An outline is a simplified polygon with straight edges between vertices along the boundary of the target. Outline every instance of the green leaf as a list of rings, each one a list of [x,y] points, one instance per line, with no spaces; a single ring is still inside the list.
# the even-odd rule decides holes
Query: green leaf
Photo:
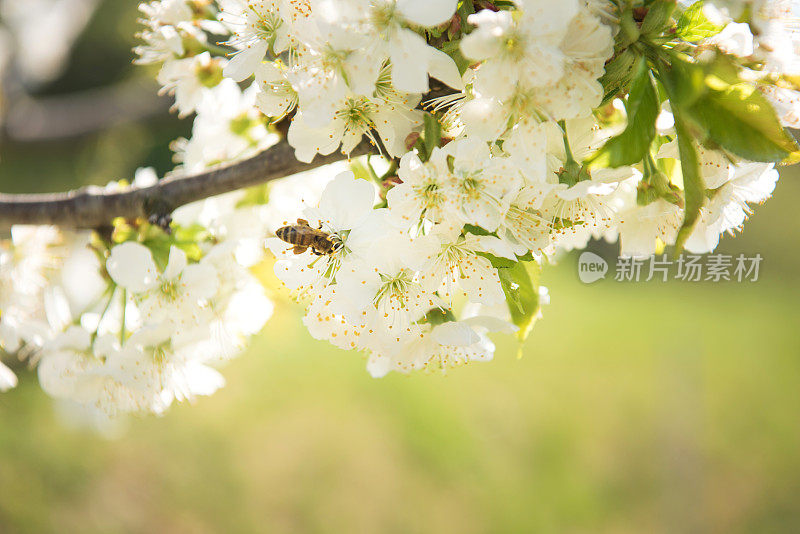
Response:
[[[464,57],[460,49],[460,40],[451,40],[453,41],[448,41],[443,44],[441,49],[451,57],[456,64],[460,74],[463,75],[472,63],[472,62]]]
[[[480,235],[484,236],[489,235],[495,235],[491,232],[489,232],[481,227],[474,225],[469,224],[465,224],[463,230],[466,233],[471,233],[476,235]]]
[[[692,119],[707,131],[708,138],[723,148],[740,157],[753,161],[780,162],[799,149],[793,137],[783,128],[773,108],[763,95],[750,83],[738,83],[719,90],[711,89],[688,110]]]
[[[514,266],[518,262],[505,258],[499,257],[489,253],[483,252],[476,252],[476,255],[483,257],[487,259],[491,262],[492,266],[496,268],[510,268]]]
[[[691,234],[695,225],[705,198],[705,185],[701,174],[698,155],[694,143],[687,130],[681,113],[675,113],[675,121],[683,181],[685,204],[684,220],[678,234],[675,245],[677,254],[682,250],[686,241]]]
[[[174,246],[184,251],[190,262],[198,262],[204,255],[202,245],[214,240],[206,227],[199,224],[182,225],[172,224],[172,231],[169,235],[156,225],[145,224],[140,227],[137,232],[126,234],[125,240],[135,240],[149,248],[157,265],[162,272],[167,267],[171,247]]]
[[[677,55],[673,55],[668,63],[659,67],[660,78],[669,96],[670,102],[673,107],[682,107],[687,108],[692,105],[705,94],[706,89],[704,68],[700,65],[684,59]]]
[[[693,63],[673,54],[669,67],[663,65],[659,72],[673,108],[682,110],[687,128],[690,124],[704,142],[710,141],[733,154],[752,161],[777,162],[783,161],[800,149],[794,139],[781,124],[772,106],[753,84],[739,78],[737,66],[725,55],[719,54],[711,61],[705,64]]]
[[[525,341],[538,315],[539,307],[538,281],[540,268],[537,262],[517,262],[513,267],[505,268],[499,268],[498,272],[502,288],[505,294],[512,321],[519,329],[517,336],[520,341]],[[527,268],[530,264],[533,277]]]
[[[676,0],[657,0],[649,5],[647,14],[642,23],[640,30],[643,35],[648,36],[662,34],[670,25],[670,18],[676,7]]]
[[[448,322],[452,322],[457,320],[452,311],[448,309],[447,310],[439,308],[433,308],[426,314],[420,322],[430,324],[434,326]]]
[[[705,2],[701,0],[694,3],[684,10],[678,21],[677,26],[676,35],[685,41],[694,42],[713,36],[720,32],[723,28],[722,26],[715,24],[707,18],[703,12],[703,7]]]
[[[426,112],[423,117],[424,119],[424,146],[426,154],[426,160],[429,159],[433,149],[439,146],[441,142],[441,125],[436,117],[430,113]]]
[[[432,27],[426,29],[426,33],[428,34],[429,39],[433,39],[441,37],[441,36],[446,28],[442,27]]]
[[[659,112],[659,101],[655,87],[651,79],[649,67],[645,58],[641,57],[638,62],[636,69],[636,74],[632,80],[630,92],[626,100],[627,122],[625,130],[620,134],[612,138],[590,159],[590,163],[606,167],[619,167],[625,165],[632,165],[641,161],[649,149],[655,135],[655,122]]]
[[[625,89],[630,82],[636,66],[638,57],[637,53],[630,48],[626,48],[606,64],[605,68],[605,72],[599,80],[604,89],[604,97],[603,102],[607,103],[621,91]]]

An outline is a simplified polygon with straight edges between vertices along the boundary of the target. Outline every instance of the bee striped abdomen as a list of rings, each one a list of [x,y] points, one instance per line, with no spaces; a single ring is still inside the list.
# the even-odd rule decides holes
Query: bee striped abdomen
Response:
[[[277,237],[286,242],[291,243],[293,238],[293,235],[297,232],[290,226],[285,226],[277,229],[276,234]]]
[[[304,233],[299,231],[296,226],[284,226],[286,227],[279,228],[276,232],[277,237],[286,242],[291,244],[298,245],[303,245],[309,243],[303,243],[304,239]]]

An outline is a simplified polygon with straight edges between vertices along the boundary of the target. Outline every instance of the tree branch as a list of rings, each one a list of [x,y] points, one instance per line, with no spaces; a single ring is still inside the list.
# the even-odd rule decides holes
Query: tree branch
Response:
[[[116,217],[131,218],[165,215],[183,205],[206,198],[259,184],[341,160],[346,157],[337,151],[330,155],[316,157],[310,164],[296,161],[293,148],[284,140],[248,159],[193,175],[166,178],[149,187],[132,187],[119,191],[110,192],[94,185],[65,193],[12,195],[0,193],[0,227],[15,224],[49,224],[81,229],[93,229],[107,225]],[[349,156],[359,156],[375,151],[374,147],[366,141],[362,141]]]
[[[263,183],[345,159],[338,151],[326,156],[317,155],[311,163],[303,163],[295,160],[294,149],[284,140],[248,159],[193,175],[177,175],[161,180],[157,184],[147,187],[130,187],[120,191],[108,191],[95,185],[64,193],[28,194],[0,194],[0,228],[15,224],[43,225],[48,224],[80,229],[97,229],[108,225],[116,217],[131,219],[140,217],[149,218],[154,214],[160,220],[182,205],[214,196]],[[431,89],[425,97],[432,98],[453,93],[453,90],[435,80],[431,80]],[[365,139],[355,147],[349,156],[359,156],[378,151]]]

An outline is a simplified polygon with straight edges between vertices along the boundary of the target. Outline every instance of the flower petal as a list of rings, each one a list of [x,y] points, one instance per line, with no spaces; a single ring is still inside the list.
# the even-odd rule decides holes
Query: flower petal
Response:
[[[457,0],[399,0],[396,7],[406,20],[420,26],[427,27],[437,26],[449,20],[455,12],[457,5]]]
[[[173,245],[170,248],[170,253],[168,263],[162,276],[167,280],[171,280],[178,277],[183,272],[187,265],[188,261],[184,251]]]
[[[455,346],[468,346],[478,342],[480,338],[469,325],[463,322],[447,322],[437,326],[432,330],[431,334],[436,341],[442,345]]]
[[[372,210],[375,202],[375,186],[367,180],[356,179],[352,171],[346,171],[337,175],[335,179],[326,186],[319,201],[319,212],[323,222],[329,224],[334,230],[346,230],[354,228],[361,219]]]
[[[214,296],[219,286],[218,278],[215,269],[206,263],[188,265],[183,271],[181,278],[181,282],[185,287],[185,291],[190,300],[194,302],[198,299],[208,299]]]
[[[429,48],[430,59],[429,64],[429,71],[430,75],[451,87],[460,91],[464,89],[464,84],[460,73],[455,63],[451,57],[440,50],[430,47]]]
[[[223,74],[227,77],[239,82],[244,80],[253,75],[266,54],[269,44],[265,41],[258,41],[257,43],[249,47],[243,49],[233,55],[228,63],[223,68]]]
[[[425,93],[428,89],[427,62],[420,59],[428,57],[428,46],[424,38],[409,29],[400,29],[392,38],[390,42],[390,57],[392,65],[392,82],[399,91],[410,93]]]
[[[135,293],[141,293],[155,286],[158,278],[158,270],[149,249],[143,245],[133,242],[127,242],[113,248],[106,264],[107,271],[115,283]]]

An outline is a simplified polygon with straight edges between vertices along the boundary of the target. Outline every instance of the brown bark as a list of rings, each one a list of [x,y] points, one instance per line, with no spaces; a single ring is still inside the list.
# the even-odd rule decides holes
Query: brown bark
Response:
[[[64,193],[28,194],[13,195],[0,193],[0,227],[15,224],[50,224],[73,228],[90,229],[106,226],[116,217],[131,218],[167,215],[176,208],[195,201],[259,184],[341,160],[347,157],[338,152],[325,156],[317,155],[311,163],[303,163],[296,160],[292,148],[285,140],[247,159],[192,175],[168,177],[149,187],[131,187],[118,191],[108,191],[92,186]],[[349,155],[353,157],[373,152],[374,148],[364,140]]]

